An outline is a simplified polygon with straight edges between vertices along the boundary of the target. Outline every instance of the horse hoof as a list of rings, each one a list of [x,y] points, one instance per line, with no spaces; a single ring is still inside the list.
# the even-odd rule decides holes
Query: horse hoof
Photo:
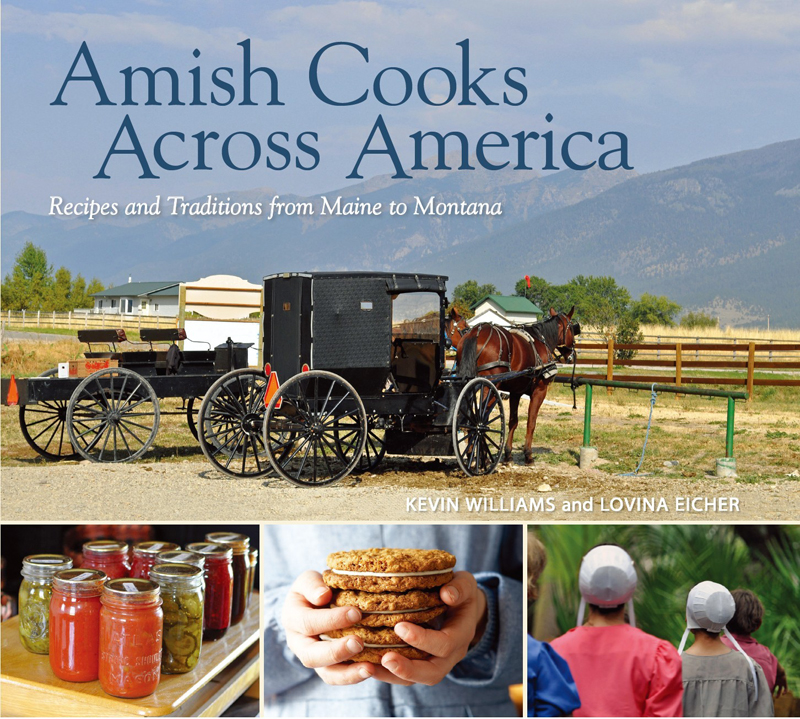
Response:
[[[511,450],[505,450],[502,462],[506,464],[511,463],[513,459]]]
[[[530,465],[534,464],[534,457],[533,453],[525,453],[525,463],[526,465]]]

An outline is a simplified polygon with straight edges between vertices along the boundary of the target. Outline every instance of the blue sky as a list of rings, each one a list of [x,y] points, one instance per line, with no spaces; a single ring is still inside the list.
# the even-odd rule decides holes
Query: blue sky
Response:
[[[396,2],[345,1],[284,3],[159,0],[116,2],[3,2],[2,13],[2,211],[47,212],[50,195],[124,202],[174,193],[192,197],[260,187],[304,195],[342,187],[379,112],[384,116],[404,161],[410,165],[412,132],[461,130],[474,141],[484,132],[545,131],[544,115],[551,113],[557,138],[578,130],[599,134],[613,129],[628,134],[631,161],[640,173],[800,136],[800,4],[792,0],[560,0]],[[340,50],[326,57],[323,79],[331,93],[358,95],[382,67],[402,66],[415,78],[427,67],[444,66],[459,75],[460,50],[454,43],[470,38],[473,68],[524,66],[529,97],[522,107],[430,107],[415,98],[400,107],[383,107],[372,98],[357,107],[328,108],[313,96],[308,85],[308,65],[316,50],[331,41],[348,41],[370,48],[369,65],[354,53]],[[200,65],[205,83],[216,66],[241,67],[239,41],[251,38],[253,65],[269,65],[278,75],[281,107],[119,107],[95,107],[96,96],[87,83],[71,86],[65,94],[68,107],[51,106],[82,41],[87,41],[111,100],[122,102],[122,68],[171,66],[179,72],[188,98],[190,68]],[[109,166],[110,181],[93,180],[127,111],[150,157],[155,138],[165,131],[230,133],[248,130],[264,142],[270,132],[317,131],[321,162],[313,172],[268,170],[264,164],[243,173],[224,168],[218,152],[208,155],[214,170],[164,172],[160,180],[139,180],[132,158],[113,158]],[[386,158],[373,158],[361,167],[366,177],[392,170]],[[496,96],[502,93],[501,84],[495,79],[485,84]],[[188,142],[180,159],[195,160]],[[433,79],[431,93],[445,89]]]

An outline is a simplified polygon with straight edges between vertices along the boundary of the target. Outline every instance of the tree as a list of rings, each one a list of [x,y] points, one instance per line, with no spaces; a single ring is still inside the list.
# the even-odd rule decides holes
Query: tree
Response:
[[[581,319],[608,337],[613,336],[617,327],[628,310],[630,299],[630,295],[626,288],[618,286],[614,277],[605,276],[599,277],[578,275],[569,282],[564,288],[563,306],[575,305],[577,313]]]
[[[643,341],[643,334],[640,330],[639,323],[635,316],[630,312],[625,312],[620,319],[617,325],[614,337],[615,345],[622,344],[637,344]],[[615,359],[632,359],[637,355],[637,350],[633,349],[615,349]]]
[[[73,307],[71,295],[72,289],[72,281],[71,272],[66,268],[62,266],[56,271],[54,281],[52,285],[51,295],[46,307],[49,311],[64,312],[72,311]]]
[[[688,312],[680,319],[680,326],[692,329],[714,328],[718,327],[718,320],[704,312],[699,311],[697,312]]]
[[[546,311],[551,304],[551,296],[556,288],[544,279],[537,276],[530,276],[530,287],[528,287],[527,282],[525,278],[520,279],[515,286],[515,295],[527,298],[541,309]]]
[[[675,318],[681,311],[682,307],[665,296],[656,296],[645,292],[638,301],[634,301],[631,306],[631,314],[640,324],[660,325],[670,327],[675,327]]]
[[[472,305],[487,295],[492,294],[499,294],[495,285],[490,283],[479,285],[476,280],[471,279],[455,287],[453,294],[453,305],[459,312],[463,316],[470,318],[474,313],[471,309]]]
[[[14,310],[24,309],[34,311],[45,309],[48,302],[53,281],[52,276],[52,267],[48,265],[45,251],[28,241],[16,258],[14,266],[10,275],[6,275],[2,284],[2,300],[4,308]]]

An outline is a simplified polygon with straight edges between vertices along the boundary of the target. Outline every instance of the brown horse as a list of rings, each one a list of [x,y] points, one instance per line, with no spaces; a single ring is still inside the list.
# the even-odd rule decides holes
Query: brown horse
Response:
[[[519,371],[548,365],[559,358],[565,362],[574,358],[574,337],[581,332],[579,324],[572,321],[573,308],[567,313],[558,313],[551,307],[549,317],[537,323],[510,328],[485,323],[469,328],[465,320],[452,308],[445,322],[445,334],[457,351],[457,371],[459,376],[472,377]],[[523,394],[528,394],[530,398],[524,454],[526,464],[533,463],[532,440],[538,414],[554,376],[546,378],[539,373],[502,381],[497,384],[498,389],[509,393],[510,414],[504,461],[511,460],[514,433],[519,423],[519,402]]]

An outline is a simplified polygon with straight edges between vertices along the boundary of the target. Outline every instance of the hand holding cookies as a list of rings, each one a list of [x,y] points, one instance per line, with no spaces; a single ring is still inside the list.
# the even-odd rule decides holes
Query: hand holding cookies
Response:
[[[327,684],[338,685],[359,683],[373,675],[377,667],[367,662],[343,664],[363,651],[363,640],[353,635],[330,641],[321,641],[319,635],[351,627],[361,619],[362,615],[358,608],[345,606],[326,608],[331,600],[331,589],[325,585],[320,574],[314,571],[306,571],[298,577],[287,596],[283,611],[282,620],[286,633],[288,646],[306,667],[313,668]]]
[[[406,622],[399,623],[394,628],[395,633],[408,644],[429,654],[429,658],[421,660],[410,659],[396,652],[384,654],[381,664],[393,675],[407,682],[431,685],[439,683],[466,655],[470,647],[479,640],[485,625],[487,606],[485,595],[478,585],[473,575],[465,571],[455,572],[453,580],[440,589],[441,600],[448,606],[444,623],[439,630],[432,629]]]

